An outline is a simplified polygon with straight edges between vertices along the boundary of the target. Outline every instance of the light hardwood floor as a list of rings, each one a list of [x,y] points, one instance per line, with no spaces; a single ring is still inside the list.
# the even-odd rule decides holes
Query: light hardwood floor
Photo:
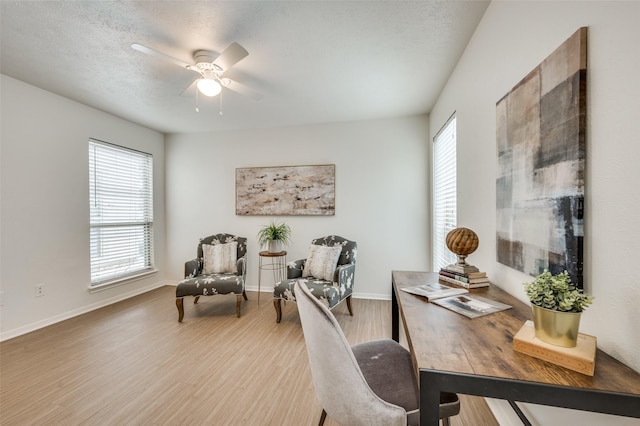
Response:
[[[303,336],[295,303],[284,305],[282,323],[276,324],[272,299],[263,293],[258,307],[256,293],[248,292],[249,300],[242,308],[242,318],[235,316],[235,296],[204,297],[194,306],[191,298],[185,299],[185,318],[178,324],[175,303],[175,287],[167,286],[19,337],[0,343],[0,422],[3,426],[20,425],[317,425],[321,409],[313,388]],[[350,317],[344,302],[333,310],[351,344],[391,336],[390,302],[353,299],[354,317]],[[481,398],[462,396],[462,413],[452,419],[452,425],[498,425]],[[335,426],[336,422],[328,418],[324,425]]]

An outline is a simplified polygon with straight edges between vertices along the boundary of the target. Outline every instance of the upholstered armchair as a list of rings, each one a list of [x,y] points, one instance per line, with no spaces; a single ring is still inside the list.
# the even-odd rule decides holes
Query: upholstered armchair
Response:
[[[236,294],[236,314],[239,319],[241,315],[241,305],[242,299],[247,300],[245,290],[246,268],[246,253],[247,239],[229,234],[216,234],[201,239],[197,249],[197,258],[185,262],[185,279],[178,283],[176,290],[176,303],[179,315],[178,321],[181,322],[184,316],[183,299],[187,296],[195,296],[194,305],[198,302],[200,296],[212,296],[222,294]]]
[[[289,301],[295,301],[294,287],[296,282],[301,281],[310,289],[313,295],[327,305],[330,310],[345,299],[349,313],[353,316],[351,301],[353,289],[357,248],[357,243],[335,235],[314,239],[311,244],[307,258],[294,261],[287,265],[287,279],[274,285],[274,305],[277,317],[275,322],[280,323],[282,316],[282,300]]]

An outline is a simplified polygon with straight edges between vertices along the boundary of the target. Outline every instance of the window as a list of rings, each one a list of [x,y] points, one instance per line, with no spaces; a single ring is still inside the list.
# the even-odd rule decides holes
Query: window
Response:
[[[447,122],[434,138],[433,154],[433,267],[436,272],[441,268],[456,262],[456,256],[446,246],[446,234],[456,227],[457,219],[456,188],[456,118],[454,114]]]
[[[153,159],[150,154],[139,152],[96,140],[89,139],[90,230],[91,286],[97,286],[137,275],[153,269],[153,189],[152,179]]]

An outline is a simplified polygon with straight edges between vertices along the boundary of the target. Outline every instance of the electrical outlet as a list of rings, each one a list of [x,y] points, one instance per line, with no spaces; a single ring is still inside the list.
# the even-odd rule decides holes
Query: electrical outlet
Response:
[[[44,287],[46,286],[43,284],[39,284],[35,286],[35,296],[38,297],[44,296],[45,292]]]

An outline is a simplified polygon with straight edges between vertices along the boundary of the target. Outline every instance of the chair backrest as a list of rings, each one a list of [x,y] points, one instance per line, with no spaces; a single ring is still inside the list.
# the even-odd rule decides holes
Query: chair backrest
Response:
[[[312,240],[312,244],[324,246],[329,246],[342,245],[341,253],[337,265],[343,265],[352,263],[355,264],[357,255],[357,243],[336,235],[328,235],[330,236],[320,237]]]
[[[245,255],[247,250],[247,238],[236,236],[231,234],[221,233],[201,238],[197,248],[197,258],[202,260],[203,256],[202,244],[222,244],[230,242],[237,241],[238,242],[237,253],[237,258],[239,259]]]
[[[295,292],[315,389],[322,406],[330,417],[341,424],[350,426],[365,425],[376,425],[385,426],[406,425],[406,411],[401,407],[388,403],[381,399],[371,390],[362,373],[350,346],[333,314],[310,292],[307,286],[298,281],[295,285]]]

